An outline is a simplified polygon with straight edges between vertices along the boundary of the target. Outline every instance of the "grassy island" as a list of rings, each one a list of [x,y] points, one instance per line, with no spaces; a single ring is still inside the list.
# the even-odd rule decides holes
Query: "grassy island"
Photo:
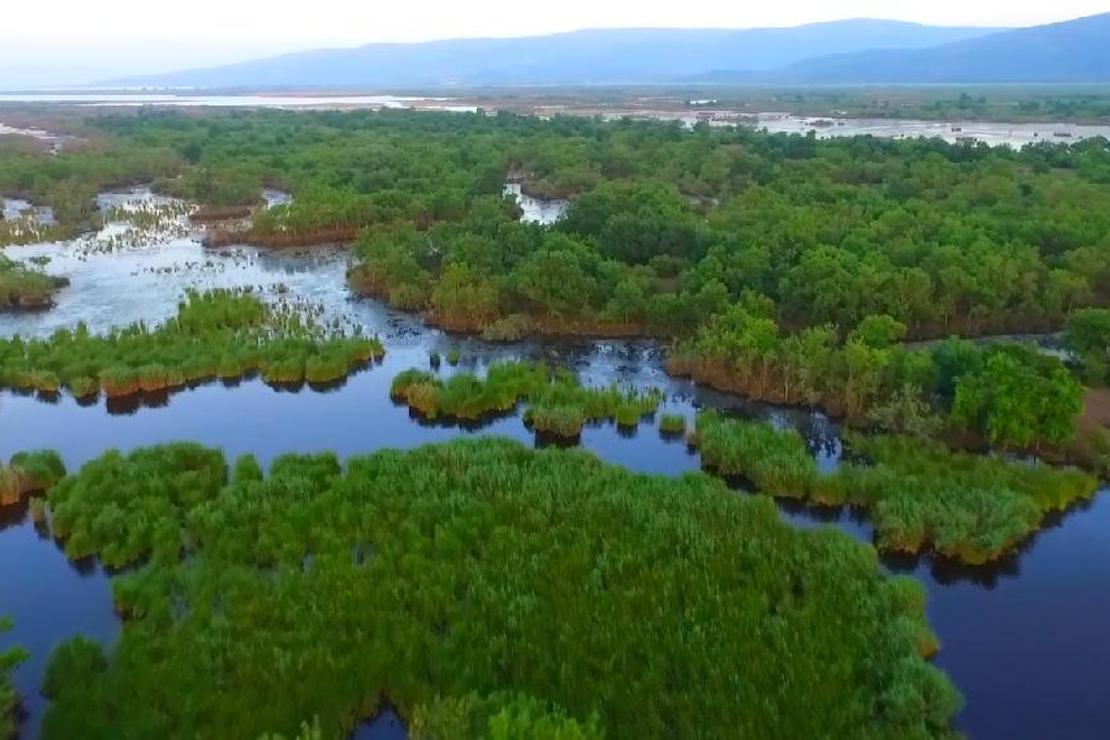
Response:
[[[18,453],[12,457],[7,467],[0,465],[0,506],[16,504],[25,496],[32,493],[44,492],[65,475],[65,467],[59,455],[51,450],[26,453]]]
[[[34,309],[47,308],[52,304],[54,292],[66,284],[65,279],[49,276],[40,269],[14,261],[0,253],[0,310]]]
[[[74,330],[60,330],[46,340],[0,339],[0,386],[53,393],[65,388],[77,397],[90,397],[102,392],[109,397],[168,390],[215,378],[235,379],[258,371],[267,382],[279,384],[326,383],[342,379],[361,365],[384,356],[384,348],[377,338],[330,336],[295,313],[284,313],[265,304],[256,296],[244,292],[216,291],[190,294],[180,305],[177,316],[154,328],[139,324],[101,336],[91,335],[82,325]]]
[[[882,574],[873,549],[832,530],[801,531],[784,524],[767,498],[736,497],[722,483],[700,473],[673,479],[632,474],[581,451],[533,451],[513,442],[486,438],[358,457],[341,466],[332,454],[281,457],[265,476],[251,457],[229,466],[219,452],[186,443],[104,455],[51,488],[48,498],[55,530],[71,556],[93,555],[133,569],[112,579],[115,603],[127,621],[109,652],[80,637],[59,646],[50,662],[44,690],[53,701],[43,722],[43,737],[258,737],[268,732],[294,736],[303,725],[325,737],[342,737],[386,699],[410,719],[417,737],[499,737],[491,728],[517,727],[529,738],[542,727],[566,729],[559,737],[947,737],[961,700],[943,675],[923,658],[937,647],[924,621],[922,588],[911,580]]]
[[[508,361],[490,365],[484,380],[471,373],[460,373],[443,380],[433,373],[412,369],[395,376],[391,386],[391,395],[394,400],[405,404],[426,418],[462,421],[474,421],[488,415],[507,412],[523,401],[528,402],[523,418],[538,431],[565,438],[576,438],[587,423],[609,419],[624,427],[635,427],[641,418],[654,414],[663,396],[655,388],[643,393],[614,386],[606,388],[583,387],[573,374],[563,372],[551,373],[545,366],[528,362]]]
[[[777,496],[805,499],[823,505],[858,505],[870,510],[880,549],[915,553],[928,548],[968,564],[982,564],[1007,554],[1036,531],[1046,515],[1092,496],[1098,487],[1097,478],[1077,470],[951,451],[942,444],[912,437],[851,435],[847,441],[853,453],[867,462],[843,462],[834,473],[820,473],[796,429],[777,429],[765,423],[728,419],[712,411],[700,414],[691,440],[700,450],[704,466],[721,474],[746,479],[758,490]]]

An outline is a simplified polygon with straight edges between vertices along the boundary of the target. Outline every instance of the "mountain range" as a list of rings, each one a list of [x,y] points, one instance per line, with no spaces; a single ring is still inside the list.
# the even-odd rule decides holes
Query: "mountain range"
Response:
[[[678,82],[824,84],[847,83],[1110,82],[1110,17],[1109,13],[1055,24],[1018,29],[943,27],[870,19],[847,20],[794,27],[735,30],[713,29],[604,29],[520,38],[455,39],[418,43],[380,43],[354,48],[305,51],[230,65],[111,81],[112,85],[221,89],[328,88],[431,88],[587,84],[642,84]]]

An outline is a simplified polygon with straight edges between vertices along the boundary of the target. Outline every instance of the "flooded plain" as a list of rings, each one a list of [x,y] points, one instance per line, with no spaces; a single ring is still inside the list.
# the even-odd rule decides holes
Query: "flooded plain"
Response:
[[[841,453],[838,424],[817,413],[752,403],[668,377],[663,370],[664,348],[651,341],[531,341],[510,345],[493,345],[427,328],[414,317],[350,295],[343,284],[349,254],[342,247],[279,253],[242,246],[207,251],[175,203],[141,191],[102,196],[101,209],[117,216],[100,231],[69,242],[7,248],[5,253],[15,259],[50,258],[45,270],[72,280],[49,312],[0,314],[0,336],[43,336],[83,319],[95,332],[139,320],[158,322],[173,314],[185,289],[251,286],[270,302],[299,304],[335,326],[379,334],[387,348],[386,358],[327,391],[276,389],[253,377],[234,384],[208,383],[176,392],[82,405],[67,395],[51,398],[0,391],[0,458],[21,449],[56,448],[71,469],[111,448],[127,449],[185,438],[222,448],[229,457],[251,451],[266,465],[281,453],[335,450],[343,459],[386,447],[408,448],[464,435],[499,435],[542,446],[516,411],[467,427],[423,422],[389,399],[390,380],[403,369],[428,366],[430,353],[457,349],[462,359],[457,369],[444,365],[441,374],[484,369],[490,362],[511,357],[533,358],[576,370],[586,383],[656,386],[667,394],[662,411],[694,415],[699,408],[713,407],[799,429],[822,468],[836,467]],[[1102,738],[1110,731],[1109,666],[1110,584],[1110,498],[1105,490],[1092,501],[1060,516],[1015,555],[989,568],[964,568],[929,558],[883,558],[884,568],[914,576],[928,589],[928,616],[943,645],[937,661],[967,698],[958,726],[974,738],[1048,737]],[[96,562],[69,563],[53,541],[31,521],[26,505],[0,509],[0,613],[13,616],[16,627],[0,644],[22,644],[33,656],[14,676],[28,713],[21,735],[35,738],[47,702],[37,693],[50,649],[78,632],[108,643],[121,627],[113,612],[109,577]],[[682,441],[663,437],[654,418],[629,431],[604,423],[585,428],[580,444],[605,460],[647,473],[673,475],[700,469],[699,457]],[[828,510],[782,504],[782,517],[799,527],[832,526],[867,542],[873,535],[866,517],[850,509]],[[359,737],[403,737],[399,719],[390,711],[359,729]],[[166,214],[164,220],[144,215],[142,230],[127,221],[126,209]],[[543,214],[521,202],[526,218]]]
[[[1110,138],[1110,125],[1092,125],[1068,123],[1013,123],[952,120],[944,121],[853,118],[827,118],[798,116],[782,113],[760,113],[752,125],[773,133],[794,133],[803,134],[813,131],[819,138],[866,135],[884,138],[941,138],[951,143],[964,141],[1018,147],[1042,142],[1071,143],[1094,137]]]
[[[715,127],[747,126],[776,133],[814,134],[820,138],[865,135],[887,138],[939,137],[951,143],[966,142],[1017,147],[1043,142],[1072,143],[1095,137],[1110,138],[1110,125],[1061,122],[989,122],[957,119],[935,120],[885,118],[806,116],[770,111],[756,113],[718,108],[696,111],[685,108],[537,104],[523,109],[518,104],[509,108],[547,119],[558,115],[597,116],[610,121],[625,118],[677,121],[690,128],[701,120]],[[497,104],[460,97],[299,94],[211,94],[191,92],[87,91],[0,93],[0,104],[47,104],[105,108],[136,107],[228,108],[234,107],[315,110],[374,109],[421,110],[463,113],[497,113]],[[5,126],[0,117],[0,134],[16,134],[34,137],[57,146],[66,139],[42,130]]]

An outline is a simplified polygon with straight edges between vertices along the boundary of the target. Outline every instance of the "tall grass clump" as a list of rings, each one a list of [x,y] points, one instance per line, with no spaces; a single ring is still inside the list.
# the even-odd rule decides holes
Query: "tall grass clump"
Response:
[[[641,418],[654,412],[663,398],[657,389],[641,391],[613,386],[606,388],[583,387],[574,375],[563,372],[551,373],[544,365],[522,361],[505,361],[490,365],[483,379],[472,373],[458,373],[445,380],[430,372],[417,369],[406,370],[396,376],[391,385],[391,397],[428,418],[442,418],[458,420],[475,420],[487,414],[505,413],[522,401],[527,403],[524,420],[538,431],[568,438],[577,437],[586,423],[608,419],[626,426],[635,426]]]
[[[848,501],[873,505],[873,517],[880,546],[912,553],[929,546],[944,555],[976,565],[1002,557],[1036,531],[1045,515],[1092,496],[1097,488],[1097,479],[1082,471],[1036,463],[952,451],[940,443],[900,437],[868,437],[853,434],[849,439],[854,451],[870,460],[871,466],[847,465],[828,477],[846,492]]]
[[[536,450],[502,439],[466,439],[410,451],[385,450],[339,465],[334,455],[282,456],[264,477],[255,462],[238,464],[231,483],[221,453],[186,444],[107,454],[55,486],[50,494],[71,555],[96,554],[109,563],[146,563],[113,579],[113,596],[125,621],[119,637],[106,649],[80,637],[59,646],[49,664],[45,689],[52,700],[41,727],[44,740],[87,736],[132,737],[295,736],[307,716],[319,737],[345,737],[388,696],[418,737],[820,737],[839,727],[855,738],[948,737],[961,700],[944,675],[923,658],[937,646],[925,623],[922,587],[881,571],[873,550],[834,530],[805,531],[789,527],[765,498],[732,496],[721,482],[700,473],[677,478],[637,475],[580,451]]]
[[[705,411],[698,416],[692,441],[698,448],[705,464],[722,475],[742,477],[750,481],[760,490],[773,495],[797,498],[806,497],[817,474],[816,465],[801,435],[795,429],[777,429],[767,423],[725,418],[715,411]]]
[[[759,490],[775,496],[802,497],[821,505],[850,505],[869,508],[880,549],[913,553],[928,549],[968,564],[982,564],[1002,557],[1035,532],[1046,514],[1092,496],[1098,484],[1095,478],[1079,470],[953,451],[940,443],[910,437],[847,435],[847,442],[861,462],[844,462],[831,473],[818,473],[801,437],[794,430],[777,430],[768,424],[725,419],[712,410],[699,414],[691,440],[699,449],[705,466],[723,475],[747,478]]]
[[[28,494],[45,492],[65,476],[65,467],[59,455],[55,451],[17,452],[10,460],[7,467],[0,466],[0,505],[11,505],[19,502]]]
[[[328,383],[342,379],[358,368],[385,355],[379,339],[330,334],[295,316],[272,310],[251,294],[226,290],[190,294],[179,307],[178,314],[163,325],[152,329],[141,323],[101,336],[91,335],[83,324],[72,330],[59,330],[46,340],[0,339],[0,386],[53,393],[65,387],[77,398],[91,397],[102,391],[107,397],[120,397],[141,392],[160,392],[215,378],[230,380],[259,371],[269,383]]]
[[[181,443],[136,451],[126,455],[114,450],[84,465],[78,474],[63,479],[48,491],[48,499],[53,515],[53,533],[63,541],[66,554],[75,559],[96,554],[110,567],[124,567],[149,554],[175,560],[185,541],[178,515],[215,496],[227,478],[227,467],[220,453],[193,444]]]
[[[686,431],[686,418],[683,414],[664,413],[660,418],[659,428],[661,435],[675,438],[682,437]]]

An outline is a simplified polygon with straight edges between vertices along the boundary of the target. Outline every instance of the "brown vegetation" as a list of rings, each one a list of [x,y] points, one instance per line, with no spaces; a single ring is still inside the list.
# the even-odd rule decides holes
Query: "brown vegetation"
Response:
[[[213,206],[207,205],[189,215],[189,221],[202,224],[248,218],[252,212],[252,207],[248,205],[226,206]]]
[[[342,226],[338,227],[303,233],[273,233],[265,234],[250,230],[242,230],[218,229],[209,231],[202,240],[204,246],[212,248],[242,244],[273,248],[285,248],[347,244],[354,242],[360,230],[356,227]]]

